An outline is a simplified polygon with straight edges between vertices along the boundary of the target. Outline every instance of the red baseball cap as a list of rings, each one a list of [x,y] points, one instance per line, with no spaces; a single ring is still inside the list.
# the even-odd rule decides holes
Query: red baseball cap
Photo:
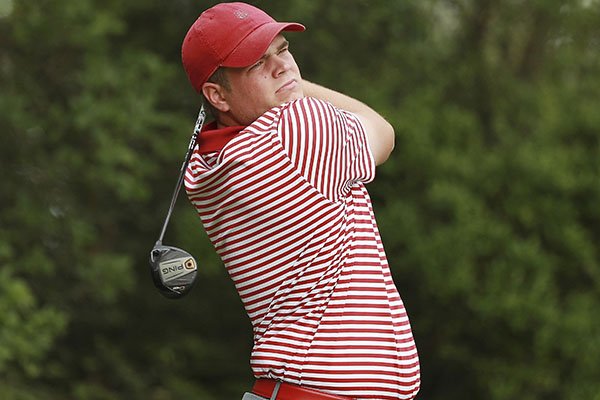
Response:
[[[262,56],[276,36],[283,31],[304,31],[305,27],[298,23],[278,22],[262,10],[248,4],[239,2],[218,4],[202,13],[190,28],[185,37],[182,46],[182,60],[184,68],[192,85],[197,92],[201,92],[202,86],[219,67],[245,67],[254,63]]]

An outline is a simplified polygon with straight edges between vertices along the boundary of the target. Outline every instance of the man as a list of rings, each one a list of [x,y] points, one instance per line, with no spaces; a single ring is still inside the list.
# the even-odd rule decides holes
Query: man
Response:
[[[301,24],[277,22],[264,12],[244,3],[222,3],[207,10],[191,25],[182,45],[183,65],[194,88],[203,95],[216,120],[204,128],[186,173],[185,185],[188,197],[197,210],[205,230],[233,280],[253,326],[254,338],[251,366],[257,382],[244,399],[304,400],[309,399],[413,399],[420,386],[419,364],[408,318],[390,272],[365,184],[374,178],[376,164],[384,163],[394,146],[394,128],[370,107],[350,97],[303,80],[282,31],[304,31]]]

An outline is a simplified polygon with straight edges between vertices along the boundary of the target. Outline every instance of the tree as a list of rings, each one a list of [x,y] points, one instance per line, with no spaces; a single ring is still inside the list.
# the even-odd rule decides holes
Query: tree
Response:
[[[440,56],[429,59],[435,74],[421,76],[415,90],[405,101],[394,120],[398,134],[396,161],[385,172],[390,184],[377,186],[378,197],[385,199],[382,230],[388,250],[398,262],[399,286],[405,282],[419,285],[406,293],[423,359],[424,398],[468,397],[487,399],[530,398],[597,398],[597,341],[600,325],[592,310],[599,300],[598,215],[596,208],[600,178],[598,120],[599,93],[589,88],[597,87],[598,57],[598,4],[571,2],[431,2],[434,18],[429,44]],[[586,343],[584,356],[576,343]]]

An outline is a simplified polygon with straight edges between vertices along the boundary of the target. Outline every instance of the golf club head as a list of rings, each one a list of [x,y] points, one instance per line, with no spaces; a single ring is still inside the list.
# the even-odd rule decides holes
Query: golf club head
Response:
[[[179,248],[157,244],[150,253],[149,259],[153,280],[155,285],[165,297],[173,299],[180,298],[187,294],[191,289],[195,282],[197,274],[197,264],[194,258],[187,252]]]

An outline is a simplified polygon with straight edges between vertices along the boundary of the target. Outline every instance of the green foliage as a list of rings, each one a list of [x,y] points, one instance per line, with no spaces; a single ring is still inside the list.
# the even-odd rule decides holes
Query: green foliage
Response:
[[[398,136],[395,158],[384,172],[390,186],[376,186],[375,191],[384,202],[382,229],[391,260],[398,260],[396,271],[400,288],[412,281],[420,286],[403,293],[412,316],[423,361],[424,397],[460,397],[505,399],[514,398],[596,398],[599,388],[592,377],[598,368],[600,322],[592,310],[600,302],[598,211],[600,172],[598,160],[600,145],[596,115],[600,104],[600,92],[587,90],[597,80],[598,64],[588,58],[599,33],[589,29],[575,32],[576,20],[599,16],[597,4],[583,11],[580,4],[521,4],[486,2],[451,4],[437,2],[438,7],[450,7],[455,20],[443,43],[450,49],[442,60],[431,59],[435,71],[451,65],[433,89],[426,76],[400,110],[396,124]],[[390,184],[400,177],[400,186]],[[428,387],[427,380],[437,383]]]
[[[10,268],[6,267],[0,273],[0,288],[3,294],[0,300],[0,371],[10,374],[9,365],[16,364],[25,376],[32,378],[38,377],[41,373],[40,358],[51,348],[56,334],[64,329],[66,319],[65,315],[50,307],[37,307],[33,294],[27,284],[10,272]]]
[[[287,35],[304,77],[354,95],[381,111],[396,126],[396,149],[370,187],[388,257],[412,322],[422,362],[423,386],[421,399],[599,399],[600,319],[596,316],[600,303],[600,76],[600,3],[596,1],[429,1],[338,0],[311,2],[297,0],[282,2],[254,1],[281,20],[297,20],[308,26],[307,32]],[[159,231],[200,100],[190,88],[179,62],[180,41],[199,12],[215,2],[181,0],[176,2],[16,0],[0,3],[0,159],[3,175],[0,199],[0,392],[5,399],[237,399],[252,383],[248,363],[252,334],[237,295],[190,207],[181,196],[166,239],[191,251],[201,263],[199,284],[187,298],[176,302],[164,300],[152,287],[145,259]]]

